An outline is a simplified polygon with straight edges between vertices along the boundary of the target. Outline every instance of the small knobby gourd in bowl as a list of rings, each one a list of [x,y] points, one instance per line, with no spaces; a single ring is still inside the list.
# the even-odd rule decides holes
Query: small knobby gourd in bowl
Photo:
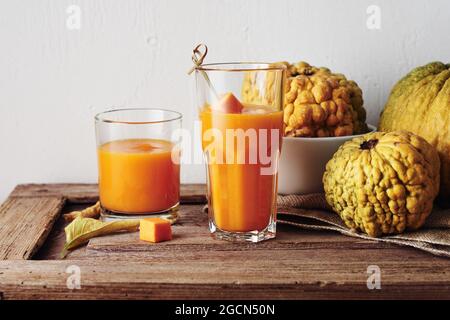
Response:
[[[364,232],[371,236],[376,237],[383,235],[401,233],[406,230],[414,230],[421,227],[432,210],[433,201],[439,191],[439,174],[440,164],[439,157],[434,147],[421,137],[406,131],[398,131],[389,133],[379,132],[370,133],[353,139],[342,145],[327,164],[323,179],[324,188],[327,201],[334,211],[338,213],[348,227],[354,230]]]
[[[362,91],[354,81],[349,80],[342,74],[332,73],[328,68],[312,66],[305,62],[290,64],[286,62],[279,62],[287,66],[287,77],[284,101],[284,111],[285,135],[297,137],[325,137],[346,136],[368,132],[366,122],[366,112],[363,106]],[[252,103],[270,103],[271,97],[260,97],[258,87],[258,80],[250,72],[244,80],[242,95],[245,102]],[[270,87],[271,81],[270,76],[266,81],[265,85]]]
[[[450,64],[446,64],[439,62],[433,62],[417,68],[413,70],[398,82],[393,88],[387,103],[381,116],[379,127],[381,131],[407,130],[419,135],[424,138],[435,147],[439,154],[441,162],[441,176],[440,197],[443,203],[450,204]]]
[[[349,80],[342,74],[336,74],[325,68],[319,68],[312,66],[305,62],[300,62],[288,67],[290,75],[288,78],[285,99],[284,121],[286,126],[285,134],[289,136],[312,137],[344,136],[368,132],[365,124],[366,114],[363,104],[362,91],[354,81]]]

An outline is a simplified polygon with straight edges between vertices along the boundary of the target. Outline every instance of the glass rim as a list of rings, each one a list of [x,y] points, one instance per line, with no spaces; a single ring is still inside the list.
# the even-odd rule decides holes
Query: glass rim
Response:
[[[165,123],[180,120],[182,119],[182,115],[180,112],[172,110],[161,108],[120,108],[118,109],[114,109],[108,110],[98,113],[94,117],[95,121],[99,122],[115,124],[128,124],[132,125],[147,124],[154,124]],[[174,116],[168,119],[159,120],[143,121],[130,121],[116,120],[110,119],[103,117],[106,115],[126,111],[161,111],[163,112],[172,113]]]
[[[256,71],[280,71],[287,70],[287,66],[279,62],[272,63],[266,62],[256,62],[235,62],[213,63],[203,64],[195,68],[196,70],[207,71],[216,71],[233,72]],[[236,67],[230,67],[226,68],[227,64],[229,66],[238,66]]]

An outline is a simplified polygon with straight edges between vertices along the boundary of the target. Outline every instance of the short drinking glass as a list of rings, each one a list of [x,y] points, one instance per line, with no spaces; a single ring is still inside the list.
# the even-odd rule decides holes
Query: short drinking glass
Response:
[[[135,218],[147,215],[158,216],[175,220],[177,216],[177,208],[179,204],[180,190],[180,171],[179,158],[180,154],[178,136],[173,133],[181,127],[181,113],[160,109],[139,109],[124,109],[107,111],[96,115],[95,120],[98,162],[98,176],[100,200],[103,219],[122,218]]]

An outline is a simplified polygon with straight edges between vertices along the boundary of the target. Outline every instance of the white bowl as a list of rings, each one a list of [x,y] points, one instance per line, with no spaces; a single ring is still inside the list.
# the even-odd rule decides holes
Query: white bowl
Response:
[[[322,176],[325,170],[326,164],[343,143],[361,135],[350,135],[352,136],[313,138],[291,137],[284,137],[281,154],[278,175],[278,192],[281,194],[306,194],[310,193],[323,192]],[[376,127],[368,124],[369,132],[376,131]]]

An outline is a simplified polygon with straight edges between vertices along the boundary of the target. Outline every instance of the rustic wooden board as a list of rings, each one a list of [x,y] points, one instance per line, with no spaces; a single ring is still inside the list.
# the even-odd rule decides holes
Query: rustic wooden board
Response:
[[[98,186],[93,184],[28,184],[26,185],[18,185],[0,208],[0,260],[5,259],[30,259],[39,249],[51,231],[54,224],[57,220],[65,203],[95,203],[98,199]],[[200,184],[181,185],[182,204],[199,203],[205,203],[205,186]],[[57,226],[60,233],[63,233],[64,222],[60,222]]]
[[[76,204],[83,203],[95,203],[98,199],[98,185],[94,184],[23,184],[17,186],[10,195],[10,197],[18,198],[41,197],[64,197],[68,203]],[[180,190],[180,192],[183,197],[183,203],[205,203],[206,186],[202,184],[182,184]]]
[[[173,241],[153,244],[140,241],[137,233],[128,233],[92,239],[87,246],[74,251],[64,260],[58,260],[64,241],[64,221],[58,214],[83,207],[97,200],[96,185],[71,185],[32,185],[18,186],[0,209],[0,235],[13,234],[20,245],[11,240],[3,240],[0,252],[7,252],[0,263],[0,299],[28,298],[107,299],[139,298],[162,299],[245,299],[374,298],[415,298],[450,299],[450,259],[440,258],[414,249],[343,236],[337,233],[300,230],[291,226],[279,225],[276,239],[256,244],[248,243],[240,244],[214,240],[208,235],[206,214],[202,210],[204,199],[204,185],[183,186],[183,203],[179,210],[180,219],[173,228],[174,237]],[[378,265],[381,271],[381,290],[368,290],[367,285],[368,265]],[[81,273],[81,289],[68,289],[66,283],[70,274],[66,273],[66,268],[72,265],[79,266]],[[31,261],[9,259],[29,259],[45,238],[49,237]],[[18,226],[17,216],[26,221],[24,228]],[[33,227],[37,218],[43,228]],[[22,233],[26,233],[24,242],[18,237]],[[60,208],[66,199],[65,207]]]
[[[8,198],[4,204],[0,207],[0,260],[7,259],[29,259],[36,252],[46,239],[64,204],[64,198],[56,196],[47,196],[45,197],[31,197],[19,199],[12,197]]]
[[[274,252],[279,250],[332,249],[337,249],[348,248],[349,250],[356,249],[365,249],[385,247],[393,247],[393,245],[381,245],[376,242],[365,240],[354,241],[356,240],[347,236],[343,238],[338,234],[331,233],[328,237],[324,237],[322,232],[311,233],[303,230],[303,236],[299,236],[299,229],[293,228],[289,229],[279,225],[280,232],[278,232],[276,240],[272,241],[266,241],[259,243],[231,243],[224,241],[214,240],[210,235],[207,227],[207,214],[202,212],[202,206],[197,205],[182,209],[180,216],[179,222],[173,226],[173,240],[168,242],[164,242],[153,245],[146,242],[140,241],[137,233],[131,233],[95,238],[90,241],[87,249],[91,254],[93,251],[106,253],[123,252],[147,252],[151,254],[178,251],[183,253],[190,252],[209,251],[213,252],[228,251],[250,251],[261,250]],[[222,258],[226,259],[225,253]]]
[[[449,266],[445,260],[407,249],[393,248],[381,250],[365,250],[366,259],[362,259],[362,251],[327,249],[283,250],[271,251],[265,250],[243,251],[214,252],[210,250],[197,252],[159,251],[157,255],[130,255],[125,259],[113,259],[103,256],[95,256],[91,259],[78,260],[32,261],[0,261],[0,290],[4,299],[21,298],[71,298],[103,299],[132,298],[174,299],[252,299],[359,298],[421,298],[444,299],[450,298]],[[377,264],[381,270],[381,290],[369,290],[366,285],[368,263]],[[69,266],[78,266],[80,270],[81,290],[71,290],[67,288],[66,283],[69,276],[66,271]],[[429,266],[423,265],[426,260]]]
[[[168,252],[178,252],[184,254],[189,252],[210,251],[235,251],[264,250],[268,251],[275,250],[302,250],[325,249],[341,249],[346,248],[350,250],[361,249],[398,248],[395,245],[347,237],[343,237],[337,233],[329,233],[325,237],[323,232],[300,230],[296,228],[280,225],[277,239],[273,241],[267,241],[256,244],[250,243],[231,243],[212,239],[207,228],[207,215],[202,212],[203,205],[182,206],[179,213],[180,217],[177,224],[173,226],[173,241],[152,244],[139,240],[138,233],[128,233],[105,236],[92,239],[86,247],[74,251],[67,256],[66,260],[75,259],[89,259],[94,256],[106,256],[113,258],[135,255],[159,256]],[[34,258],[40,260],[50,260],[59,259],[65,237],[63,229],[65,225],[64,219],[60,218],[45,245]],[[63,211],[79,210],[80,206],[68,206]]]

